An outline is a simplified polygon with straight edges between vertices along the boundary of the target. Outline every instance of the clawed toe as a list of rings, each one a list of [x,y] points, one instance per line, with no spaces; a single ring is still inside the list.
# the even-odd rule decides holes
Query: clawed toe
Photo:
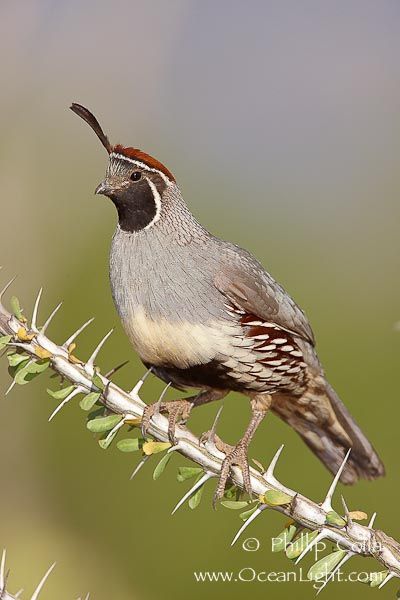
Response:
[[[162,403],[155,403],[146,407],[143,414],[141,427],[142,431],[142,436],[146,437],[147,432],[152,417],[159,412],[168,414],[168,434],[170,442],[175,445],[176,441],[175,436],[176,425],[185,423],[188,418],[193,406],[192,402],[184,399],[179,400]]]
[[[252,494],[250,475],[247,453],[248,445],[244,441],[240,441],[236,446],[232,446],[224,442],[216,435],[214,430],[203,433],[200,439],[200,444],[205,445],[212,441],[218,450],[222,452],[226,455],[222,463],[221,472],[215,493],[213,499],[213,506],[215,509],[217,503],[224,495],[227,483],[231,473],[232,466],[239,466],[242,472],[245,491],[251,496]]]
[[[157,402],[156,404],[147,405],[144,410],[142,417],[141,424],[141,428],[142,438],[146,438],[151,419],[162,407],[161,406],[157,406]]]
[[[222,465],[221,472],[217,487],[214,494],[213,501],[213,507],[215,508],[217,503],[223,496],[225,491],[226,485],[231,473],[231,468],[234,466],[239,466],[242,472],[244,487],[247,493],[252,497],[252,492],[249,467],[247,453],[247,445],[240,442],[234,447],[228,447],[231,449],[227,453]]]

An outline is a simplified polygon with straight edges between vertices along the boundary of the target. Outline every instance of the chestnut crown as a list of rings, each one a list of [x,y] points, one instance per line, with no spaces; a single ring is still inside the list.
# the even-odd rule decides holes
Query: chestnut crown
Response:
[[[105,179],[96,189],[96,193],[108,196],[116,206],[121,229],[128,232],[136,232],[147,229],[156,223],[160,218],[164,193],[170,186],[175,185],[175,179],[171,172],[158,160],[136,148],[119,145],[112,145],[102,129],[95,116],[85,107],[74,102],[70,108],[91,127],[109,154],[109,162]]]

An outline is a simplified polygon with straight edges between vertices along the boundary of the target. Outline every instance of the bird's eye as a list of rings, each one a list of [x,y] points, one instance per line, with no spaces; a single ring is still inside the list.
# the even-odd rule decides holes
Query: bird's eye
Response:
[[[142,175],[140,171],[135,171],[131,174],[130,179],[135,182],[141,179],[141,175]]]

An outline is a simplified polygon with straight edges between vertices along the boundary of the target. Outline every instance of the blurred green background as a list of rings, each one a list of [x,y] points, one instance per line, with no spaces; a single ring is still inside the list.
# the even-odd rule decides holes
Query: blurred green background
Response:
[[[92,194],[106,167],[106,155],[90,130],[67,109],[72,100],[91,107],[113,141],[138,146],[161,159],[175,173],[193,213],[213,232],[250,249],[306,310],[316,333],[320,355],[332,383],[382,455],[388,471],[385,479],[344,490],[350,508],[378,512],[377,526],[399,538],[398,505],[399,335],[394,324],[399,320],[400,64],[400,3],[391,1],[238,1],[234,0],[98,1],[2,0],[0,7],[1,36],[0,155],[1,220],[0,259],[2,281],[19,274],[13,289],[29,315],[39,286],[44,285],[43,319],[61,298],[65,304],[49,333],[59,343],[91,315],[97,320],[80,339],[77,354],[84,358],[112,325],[117,329],[98,360],[104,371],[129,357],[130,362],[115,380],[130,388],[144,371],[119,326],[108,286],[108,250],[116,219],[111,203]],[[193,570],[292,570],[288,559],[270,552],[271,537],[282,529],[285,521],[277,514],[264,515],[247,531],[260,539],[261,550],[250,552],[228,546],[240,523],[237,512],[211,509],[212,484],[208,486],[201,505],[194,513],[186,506],[171,518],[170,511],[186,487],[175,480],[175,468],[185,461],[175,456],[161,480],[152,482],[152,466],[144,468],[132,483],[128,478],[139,457],[101,449],[85,427],[85,416],[74,401],[48,425],[47,420],[55,402],[46,395],[46,376],[0,400],[0,455],[1,459],[0,546],[8,548],[11,590],[31,590],[52,561],[58,564],[42,597],[69,600],[89,590],[93,600],[175,598],[261,596],[311,598],[314,594],[310,584],[225,583],[195,584]],[[289,486],[320,501],[331,477],[290,429],[272,416],[259,429],[250,454],[266,463],[283,441],[286,445],[277,474]],[[237,440],[246,425],[249,412],[247,399],[232,395],[226,401],[219,432],[228,441]],[[332,599],[341,591],[360,599],[378,593],[361,584],[331,584],[323,594]],[[190,425],[198,434],[208,428],[218,407],[211,404],[193,415]],[[153,379],[143,389],[144,400],[153,401],[163,386]],[[376,564],[356,558],[349,569],[377,570]],[[0,372],[0,390],[10,385],[4,358]],[[383,594],[394,593],[392,582]]]

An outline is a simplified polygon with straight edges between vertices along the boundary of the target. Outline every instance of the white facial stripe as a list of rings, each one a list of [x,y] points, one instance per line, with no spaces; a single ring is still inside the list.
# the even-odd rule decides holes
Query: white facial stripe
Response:
[[[156,208],[156,213],[152,221],[145,226],[144,229],[148,229],[149,228],[153,225],[159,220],[161,213],[162,202],[161,201],[161,197],[154,183],[148,177],[144,176],[152,191]]]
[[[145,163],[138,161],[117,153],[110,153],[110,159],[115,158],[119,160],[125,161],[152,172],[156,173],[161,176],[165,183],[169,186],[173,183],[162,171],[150,167]]]

